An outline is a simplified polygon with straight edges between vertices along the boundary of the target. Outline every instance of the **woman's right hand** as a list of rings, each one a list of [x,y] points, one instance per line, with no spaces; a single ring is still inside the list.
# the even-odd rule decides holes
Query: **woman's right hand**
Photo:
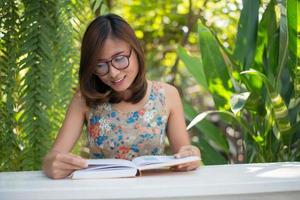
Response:
[[[46,175],[51,178],[56,179],[64,178],[71,174],[74,170],[85,168],[87,167],[87,163],[85,159],[84,159],[79,156],[69,153],[63,153],[55,151],[51,151],[45,156],[43,164],[43,170]]]

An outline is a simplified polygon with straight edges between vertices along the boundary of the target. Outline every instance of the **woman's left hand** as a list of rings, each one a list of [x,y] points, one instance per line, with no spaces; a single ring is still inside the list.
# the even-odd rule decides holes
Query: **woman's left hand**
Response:
[[[174,155],[177,158],[181,158],[189,156],[197,156],[201,158],[201,154],[199,149],[195,146],[191,145],[187,145],[183,146],[179,149],[178,153]],[[172,167],[172,170],[177,171],[188,171],[197,169],[200,165],[200,161],[193,161],[195,162],[191,162],[175,166],[176,167]]]

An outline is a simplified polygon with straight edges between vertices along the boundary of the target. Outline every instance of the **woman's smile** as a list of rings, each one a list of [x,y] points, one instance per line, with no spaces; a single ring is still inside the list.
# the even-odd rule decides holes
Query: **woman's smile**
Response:
[[[126,75],[124,75],[124,76],[116,80],[111,81],[113,85],[117,86],[121,85],[124,81],[126,77]]]

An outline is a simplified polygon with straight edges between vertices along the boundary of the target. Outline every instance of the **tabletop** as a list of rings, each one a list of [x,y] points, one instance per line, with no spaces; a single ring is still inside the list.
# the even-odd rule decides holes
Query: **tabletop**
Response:
[[[144,172],[142,176],[129,178],[97,179],[77,180],[67,179],[55,180],[48,178],[40,171],[8,172],[0,172],[0,199],[28,199],[32,200],[37,199],[128,199],[200,199],[204,200],[249,199],[270,199],[274,200],[281,199],[300,199],[300,162],[279,162],[277,163],[243,164],[225,165],[217,165],[203,166],[194,171],[186,172],[172,172],[164,170]]]

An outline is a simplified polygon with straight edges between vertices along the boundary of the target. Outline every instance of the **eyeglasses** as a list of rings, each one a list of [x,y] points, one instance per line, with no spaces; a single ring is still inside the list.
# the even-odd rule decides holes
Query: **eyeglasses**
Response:
[[[95,73],[101,76],[104,76],[108,74],[109,72],[109,64],[111,64],[111,66],[119,70],[121,70],[126,69],[129,65],[129,59],[131,55],[132,49],[131,47],[129,54],[130,55],[117,55],[113,57],[109,60],[105,62],[100,62],[96,64],[96,66]]]

